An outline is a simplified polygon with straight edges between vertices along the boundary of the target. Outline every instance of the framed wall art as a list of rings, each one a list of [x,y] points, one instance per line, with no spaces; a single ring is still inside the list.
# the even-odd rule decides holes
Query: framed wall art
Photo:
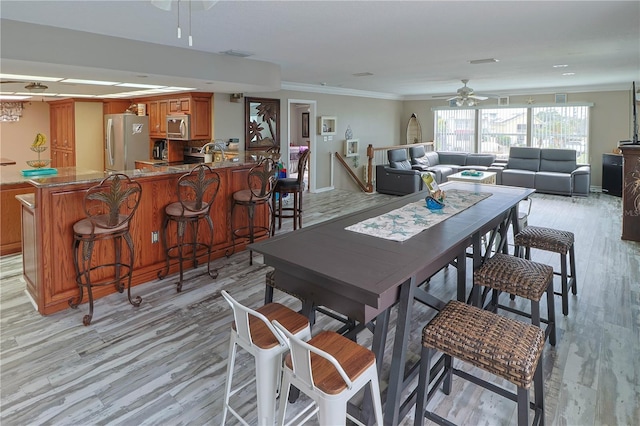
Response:
[[[309,137],[309,112],[303,112],[302,114],[302,118],[301,129],[302,137]]]

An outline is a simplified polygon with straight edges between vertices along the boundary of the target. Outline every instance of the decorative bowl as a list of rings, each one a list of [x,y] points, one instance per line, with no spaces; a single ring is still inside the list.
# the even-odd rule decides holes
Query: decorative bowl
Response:
[[[445,205],[443,202],[436,199],[431,196],[427,196],[425,199],[426,201],[426,205],[429,210],[437,210],[442,209]]]
[[[31,167],[36,168],[41,168],[45,167],[49,165],[51,160],[47,159],[42,159],[44,160],[29,160],[25,162]]]

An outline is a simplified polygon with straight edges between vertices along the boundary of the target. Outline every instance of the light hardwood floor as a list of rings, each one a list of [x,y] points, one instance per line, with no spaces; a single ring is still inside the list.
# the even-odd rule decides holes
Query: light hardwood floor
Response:
[[[0,257],[0,423],[4,426],[22,425],[157,424],[220,424],[222,395],[225,380],[231,312],[219,293],[224,288],[242,303],[256,308],[263,302],[265,273],[269,270],[256,253],[253,266],[249,267],[247,251],[215,262],[221,273],[215,281],[206,275],[204,266],[187,273],[182,294],[175,293],[175,275],[134,287],[131,292],[144,298],[140,308],[131,307],[122,293],[97,300],[93,322],[88,328],[81,325],[86,306],[44,317],[35,312],[24,293],[20,255]],[[602,194],[592,194],[587,199],[535,194],[529,224],[569,230],[575,233],[578,283],[578,296],[571,296],[568,317],[561,316],[560,299],[556,298],[558,321],[558,345],[554,348],[547,344],[544,351],[546,422],[553,425],[640,425],[640,243],[620,241],[621,199]],[[429,405],[458,424],[515,424],[515,403],[455,378],[453,392],[447,398],[439,391]],[[304,196],[304,226],[381,202],[391,196],[334,191]],[[429,291],[444,299],[455,298],[455,269],[447,268],[431,279]],[[417,303],[410,352],[413,359],[417,358],[421,328],[435,313]],[[249,386],[232,403],[255,422],[254,396]],[[253,375],[251,359],[242,353],[237,360],[237,379],[245,380]],[[558,266],[559,256],[533,251],[534,260]],[[338,327],[334,320],[320,314],[314,331]],[[276,291],[275,300],[297,309],[301,306],[298,300]],[[357,340],[367,346],[372,336],[367,330]],[[385,359],[381,381],[384,389],[388,364]],[[291,220],[286,220],[282,232],[291,231]],[[305,401],[305,397],[292,406],[295,412]],[[413,412],[402,423],[412,424]]]

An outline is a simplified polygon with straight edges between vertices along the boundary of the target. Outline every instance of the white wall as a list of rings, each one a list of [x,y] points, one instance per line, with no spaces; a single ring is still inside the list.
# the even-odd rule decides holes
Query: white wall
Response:
[[[344,135],[349,124],[353,132],[353,137],[360,140],[359,167],[355,171],[357,176],[362,176],[362,167],[366,160],[366,148],[371,143],[374,147],[400,144],[403,101],[373,99],[351,96],[329,95],[295,91],[279,91],[264,93],[244,93],[245,97],[279,98],[281,102],[280,137],[281,143],[286,143],[290,140],[287,125],[289,113],[287,106],[287,99],[308,99],[317,101],[317,116],[326,115],[337,117],[337,129],[332,141],[324,141],[322,137],[313,133],[315,126],[311,122],[309,140],[316,145],[316,187],[319,189],[331,187],[330,162],[330,153],[343,153]],[[244,146],[244,103],[230,103],[228,94],[214,94],[215,114],[215,138],[240,137],[240,146]],[[334,188],[356,191],[361,190],[340,164],[334,161]],[[300,117],[292,117],[292,121],[299,121]],[[309,117],[312,122],[314,117]],[[294,132],[299,132],[293,127]],[[352,160],[347,161],[352,165]]]

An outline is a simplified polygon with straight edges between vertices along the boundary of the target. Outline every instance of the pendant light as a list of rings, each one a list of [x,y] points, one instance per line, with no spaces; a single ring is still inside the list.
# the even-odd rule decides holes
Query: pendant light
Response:
[[[192,20],[192,10],[207,10],[213,7],[219,0],[177,0],[177,38],[181,39],[182,32],[180,25],[180,2],[188,2],[188,33],[189,31],[188,42],[189,46],[193,47],[192,28],[191,22]],[[166,11],[170,11],[174,0],[150,0],[152,5],[158,8]]]

